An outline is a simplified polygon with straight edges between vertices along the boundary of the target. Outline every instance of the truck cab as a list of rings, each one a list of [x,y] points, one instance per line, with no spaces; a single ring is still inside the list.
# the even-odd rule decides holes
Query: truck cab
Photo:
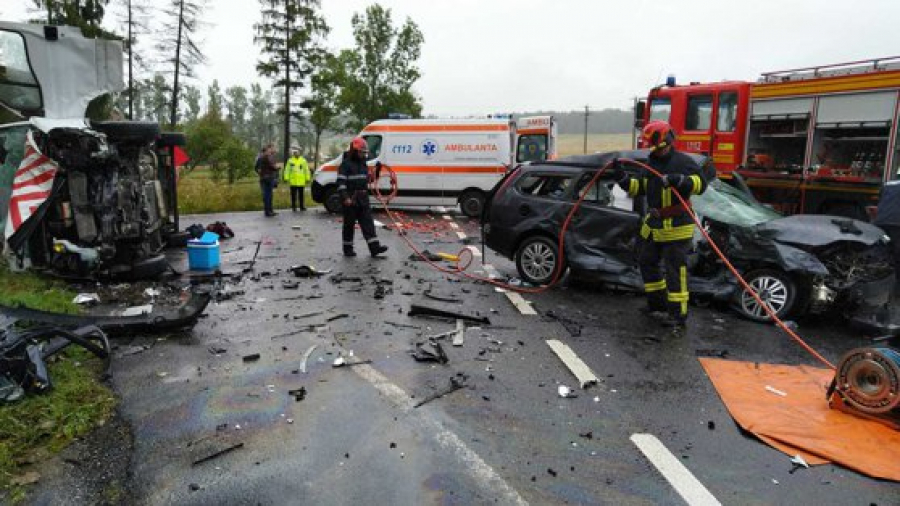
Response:
[[[0,22],[0,225],[3,235],[3,251],[12,269],[33,268],[70,278],[149,278],[169,270],[161,250],[178,229],[173,159],[175,146],[185,144],[182,134],[162,134],[157,123],[122,121],[92,121],[84,118],[89,102],[104,94],[123,91],[122,42],[83,37],[78,28]]]

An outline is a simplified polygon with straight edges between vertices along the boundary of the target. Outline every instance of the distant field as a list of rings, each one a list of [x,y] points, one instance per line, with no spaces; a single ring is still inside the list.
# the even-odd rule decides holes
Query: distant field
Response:
[[[629,149],[631,145],[631,134],[589,134],[587,140],[587,153],[625,149]],[[584,138],[583,134],[562,134],[558,136],[558,151],[560,156],[584,154]]]

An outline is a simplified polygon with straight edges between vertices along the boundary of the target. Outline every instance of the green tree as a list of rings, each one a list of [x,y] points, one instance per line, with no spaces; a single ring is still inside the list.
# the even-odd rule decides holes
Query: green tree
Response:
[[[264,90],[260,84],[251,84],[250,104],[248,122],[246,135],[245,139],[249,145],[257,149],[261,148],[265,143],[273,140],[274,136],[273,129],[276,117],[270,104],[273,98],[270,90]]]
[[[145,118],[157,122],[161,125],[165,125],[167,112],[170,105],[169,100],[171,89],[162,73],[156,73],[152,78],[144,81],[145,98],[144,103]]]
[[[403,113],[419,117],[423,108],[411,88],[421,75],[416,63],[420,56],[424,37],[416,24],[409,17],[399,29],[393,25],[391,10],[375,4],[366,9],[364,14],[355,13],[352,19],[353,32],[356,46],[354,50],[344,50],[337,56],[338,76],[342,86],[337,103],[352,116],[350,128],[358,129],[374,120],[387,117],[389,113]]]
[[[292,105],[292,93],[303,87],[321,52],[321,39],[327,35],[329,29],[324,19],[319,13],[320,0],[260,0],[262,8],[262,21],[254,26],[256,33],[254,41],[261,46],[264,59],[257,62],[257,71],[261,76],[273,79],[275,87],[282,91],[283,157],[287,160],[291,133],[291,118],[296,117]]]
[[[309,97],[303,104],[304,108],[308,110],[309,114],[308,120],[313,134],[314,167],[318,167],[320,162],[321,139],[324,132],[335,129],[337,125],[337,120],[339,113],[337,102],[338,92],[340,80],[343,75],[339,59],[335,56],[328,54],[323,60],[323,64],[311,77],[311,93]]]
[[[185,105],[184,112],[184,119],[185,123],[192,123],[196,121],[200,118],[201,109],[202,93],[197,87],[190,85],[186,85],[184,88],[184,101]]]
[[[229,185],[242,178],[252,174],[255,154],[254,150],[246,147],[244,143],[234,135],[227,121],[215,114],[207,113],[197,121],[186,127],[187,140],[186,150],[191,159],[186,169],[190,171],[199,166],[207,166],[215,182],[226,180]]]
[[[223,106],[224,98],[222,94],[220,86],[217,80],[213,80],[213,83],[208,87],[207,94],[207,115],[213,115],[218,118],[223,118]]]
[[[161,10],[165,19],[161,28],[161,37],[156,47],[165,60],[172,67],[172,86],[170,87],[171,97],[169,101],[169,126],[174,129],[178,122],[179,100],[181,89],[181,78],[193,78],[196,67],[206,61],[199,43],[198,39],[201,28],[205,25],[201,21],[206,5],[206,0],[168,0],[169,6]]]
[[[247,127],[249,103],[247,89],[242,86],[232,86],[225,90],[226,99],[227,119],[231,123],[233,131],[237,137],[244,139]]]
[[[109,0],[33,0],[33,4],[46,12],[47,24],[76,26],[80,28],[86,37],[117,38],[113,33],[105,30],[101,26]]]

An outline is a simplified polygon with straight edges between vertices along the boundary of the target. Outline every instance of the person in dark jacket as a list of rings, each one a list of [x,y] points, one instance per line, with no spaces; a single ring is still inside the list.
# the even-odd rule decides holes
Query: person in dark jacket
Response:
[[[676,191],[689,203],[690,196],[704,193],[708,184],[707,175],[693,158],[676,150],[674,146],[675,135],[670,125],[663,121],[651,121],[645,126],[642,135],[645,145],[651,149],[647,164],[660,173],[662,178],[645,170],[636,175],[629,175],[617,165],[614,170],[620,186],[633,198],[645,195],[647,208],[640,230],[641,243],[638,261],[649,305],[643,311],[660,318],[666,325],[671,325],[677,330],[686,327],[689,297],[687,269],[686,263],[695,227],[694,223],[687,210],[675,196]],[[665,274],[660,267],[665,266]]]
[[[385,252],[388,248],[380,243],[377,238],[371,208],[368,189],[370,175],[366,164],[368,151],[366,140],[358,136],[352,140],[348,151],[344,153],[337,177],[338,189],[343,205],[343,228],[342,232],[343,246],[343,255],[349,257],[356,256],[354,249],[354,235],[355,223],[359,223],[365,240],[373,257]]]
[[[262,194],[264,209],[264,213],[266,217],[273,217],[277,215],[273,208],[273,194],[278,182],[278,169],[274,158],[275,148],[273,144],[268,144],[260,153],[256,161],[255,170],[259,177],[260,186]]]

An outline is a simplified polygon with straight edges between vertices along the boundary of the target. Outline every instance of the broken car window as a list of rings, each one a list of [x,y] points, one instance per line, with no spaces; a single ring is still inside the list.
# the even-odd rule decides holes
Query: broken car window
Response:
[[[586,188],[589,193],[584,198],[584,202],[605,206],[611,205],[613,201],[613,197],[610,189],[611,183],[608,181],[598,180],[595,184],[588,189],[586,185],[595,177],[593,173],[583,175],[576,186],[578,198],[584,195]]]
[[[527,195],[540,196],[556,198],[562,198],[565,194],[572,181],[572,176],[568,175],[543,175],[536,174],[523,177],[516,187],[522,194]]]
[[[17,110],[33,110],[40,109],[42,105],[40,89],[29,65],[24,38],[19,34],[7,31],[0,30],[0,101]]]
[[[706,192],[691,199],[694,208],[700,216],[719,222],[744,227],[750,227],[782,217],[779,213],[762,205],[752,201],[748,195],[720,180],[713,180]]]

